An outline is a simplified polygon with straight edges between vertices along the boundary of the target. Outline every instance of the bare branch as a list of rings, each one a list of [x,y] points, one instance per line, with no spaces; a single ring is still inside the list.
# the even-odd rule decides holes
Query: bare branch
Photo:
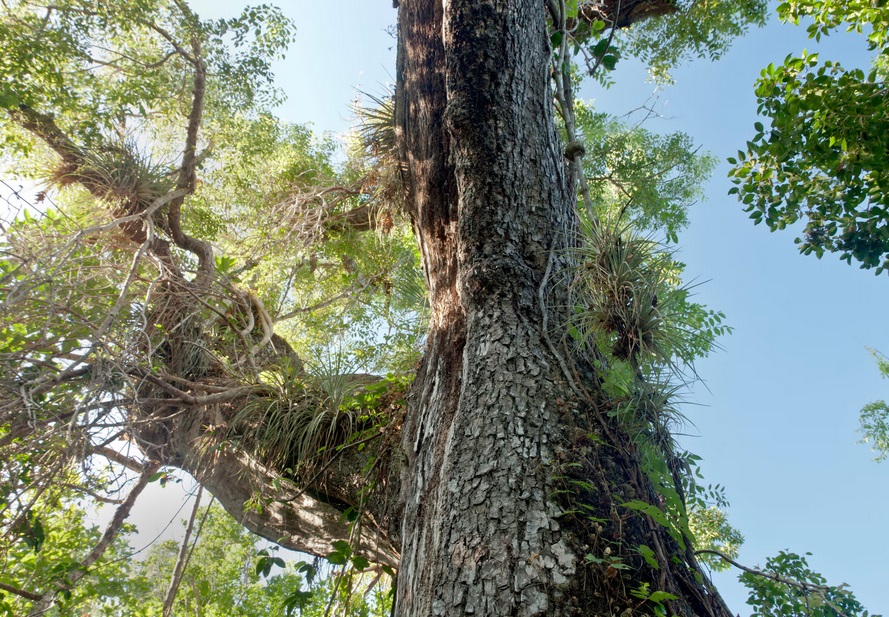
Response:
[[[192,104],[186,131],[186,139],[182,162],[180,167],[177,188],[191,194],[196,187],[197,141],[203,112],[206,83],[206,73],[207,65],[201,56],[202,52],[199,38],[193,37],[192,42],[194,57],[192,62],[195,68],[193,79]],[[181,227],[181,209],[185,196],[171,201],[168,216],[168,221],[171,235],[176,245],[195,254],[198,259],[198,282],[205,284],[211,280],[215,269],[215,264],[212,246],[206,242],[185,234]]]
[[[91,453],[102,456],[110,461],[129,469],[141,473],[144,468],[144,463],[123,454],[112,448],[105,446],[91,448]]]
[[[179,43],[174,36],[165,29],[152,22],[141,21],[139,23],[156,32],[170,44],[177,53],[189,62],[193,64],[197,64],[198,60],[194,57],[183,47]]]
[[[106,497],[79,485],[68,483],[60,483],[59,486],[70,489],[74,491],[88,495],[97,502],[115,505],[122,505],[123,500]]]
[[[831,589],[829,586],[824,586],[804,583],[775,574],[742,565],[720,551],[709,549],[702,549],[695,551],[695,555],[710,554],[717,556],[731,565],[745,572],[791,586],[798,588],[804,591],[814,591],[825,592]]]
[[[829,586],[819,585],[802,582],[787,578],[774,573],[767,572],[742,565],[720,551],[709,549],[702,549],[694,552],[695,555],[704,554],[711,554],[716,556],[742,571],[786,585],[800,589],[806,594],[813,592],[826,604],[832,609],[841,617],[850,617],[840,607],[826,597],[825,594],[833,589]],[[806,595],[806,600],[808,603],[808,595]]]
[[[251,385],[220,389],[214,393],[201,396],[194,396],[166,382],[157,376],[149,373],[144,373],[142,378],[163,390],[175,398],[177,402],[190,406],[202,406],[231,401],[261,390],[261,386]],[[147,399],[142,401],[144,404],[148,400],[154,402],[166,399]],[[173,401],[167,399],[168,403]]]
[[[162,611],[163,617],[171,617],[173,605],[176,596],[187,559],[190,554],[189,550],[189,546],[203,491],[203,486],[199,485],[195,498],[195,502],[190,515],[177,559],[165,597]]]
[[[325,300],[311,306],[294,309],[283,315],[276,318],[276,321],[284,321],[292,318],[298,315],[322,309],[340,300],[353,295],[355,291],[354,286],[350,286],[341,292]]]

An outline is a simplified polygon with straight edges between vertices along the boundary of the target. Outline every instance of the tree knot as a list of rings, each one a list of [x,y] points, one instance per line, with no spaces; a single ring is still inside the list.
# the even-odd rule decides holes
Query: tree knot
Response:
[[[565,151],[565,158],[571,161],[575,160],[578,156],[583,157],[586,153],[585,148],[582,142],[578,140],[573,140],[566,146]]]

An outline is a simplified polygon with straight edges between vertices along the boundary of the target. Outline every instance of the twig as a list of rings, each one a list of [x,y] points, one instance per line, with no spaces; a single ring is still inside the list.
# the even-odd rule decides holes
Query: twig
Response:
[[[122,505],[123,500],[106,497],[99,494],[85,487],[69,483],[60,483],[59,486],[88,495],[98,502],[115,505]]]
[[[833,602],[827,598],[825,594],[834,589],[829,586],[806,583],[786,578],[774,573],[765,572],[757,569],[748,567],[741,564],[719,551],[710,549],[702,549],[694,552],[696,555],[701,554],[711,554],[720,558],[735,567],[745,572],[771,580],[786,585],[801,589],[805,595],[805,600],[808,607],[808,593],[813,592],[817,593],[820,599],[832,609],[841,617],[849,617],[849,615]]]
[[[765,572],[757,569],[744,566],[723,553],[719,551],[710,549],[701,549],[696,551],[694,555],[707,554],[711,554],[717,556],[731,565],[745,572],[773,580],[777,582],[802,589],[804,591],[818,591],[825,592],[831,590],[830,586],[826,586],[804,583],[783,577],[777,574]]]
[[[589,69],[589,75],[594,76],[611,45],[615,33],[617,29],[617,24],[619,17],[621,6],[621,0],[617,0],[614,16],[614,19],[604,51],[597,59],[595,65]]]
[[[162,613],[163,617],[170,617],[172,613],[173,604],[183,575],[187,558],[190,554],[189,547],[189,543],[199,509],[203,490],[203,486],[199,485],[195,498],[195,502],[190,515],[177,559],[165,597],[162,609]]]

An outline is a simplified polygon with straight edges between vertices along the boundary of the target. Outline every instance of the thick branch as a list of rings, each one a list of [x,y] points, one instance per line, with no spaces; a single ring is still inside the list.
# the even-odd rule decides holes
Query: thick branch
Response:
[[[39,601],[42,597],[41,595],[37,594],[0,582],[0,590],[5,591],[29,600],[34,601]]]
[[[244,386],[227,389],[201,396],[194,396],[182,390],[147,372],[144,376],[145,379],[174,397],[176,401],[191,406],[198,406],[214,404],[235,400],[258,390],[258,386]]]
[[[16,109],[9,109],[8,112],[13,120],[23,128],[42,140],[62,158],[63,162],[81,166],[83,162],[83,156],[79,148],[59,129],[51,115],[40,113],[26,105],[22,104]]]
[[[79,183],[97,199],[106,199],[114,194],[114,187],[109,185],[108,179],[96,170],[90,168],[88,156],[57,125],[52,115],[41,113],[23,104],[14,109],[7,110],[11,119],[24,129],[41,140],[60,157],[69,180]],[[126,237],[132,242],[141,245],[148,236],[143,224],[147,212],[129,212],[118,222]],[[168,243],[160,238],[152,238],[149,249],[176,277],[181,277],[169,249]],[[186,193],[179,191],[174,191],[168,195],[160,196],[147,208],[153,211],[171,202],[181,201]],[[135,215],[136,219],[130,219],[128,215]]]
[[[351,525],[344,520],[340,509],[313,496],[286,481],[282,482],[279,475],[242,452],[220,451],[214,454],[212,461],[203,461],[199,466],[187,460],[182,467],[197,477],[232,516],[252,532],[288,548],[322,556],[330,552],[335,540],[351,540]],[[398,567],[398,552],[386,536],[378,530],[365,526],[357,550],[373,562]],[[259,509],[245,508],[245,504],[258,502],[262,505]],[[282,485],[280,490],[271,489],[276,484]]]
[[[352,525],[343,518],[343,508],[360,504],[365,484],[362,472],[368,462],[368,448],[359,454],[352,448],[354,455],[338,457],[337,464],[322,476],[311,480],[308,487],[296,485],[246,452],[219,437],[227,431],[226,420],[234,411],[218,406],[193,408],[167,422],[163,431],[151,432],[150,422],[139,426],[139,431],[145,431],[144,440],[157,444],[159,435],[165,435],[166,443],[151,451],[166,464],[180,468],[194,476],[236,520],[254,533],[288,548],[322,556],[329,553],[335,540],[352,541]],[[398,567],[399,555],[387,526],[386,513],[375,511],[366,515],[356,550],[373,562]],[[373,488],[376,493],[392,494],[397,488],[395,478],[386,478]],[[373,501],[382,511],[387,507],[385,497]],[[252,503],[259,507],[244,507]]]
[[[142,463],[115,450],[106,446],[101,447],[96,447],[92,449],[92,453],[98,455],[102,456],[110,461],[122,466],[132,471],[141,472],[144,467]]]
[[[626,28],[635,23],[651,17],[665,15],[678,11],[675,0],[625,0],[621,2],[617,0],[606,0],[602,2],[582,2],[578,9],[578,18],[583,21],[591,22],[597,19],[601,19],[617,28]]]
[[[177,188],[185,191],[189,194],[194,191],[196,183],[197,143],[199,130],[203,112],[206,83],[206,64],[202,57],[200,41],[195,37],[192,42],[194,56],[191,60],[194,66],[192,97],[192,104],[188,119],[185,147],[179,173]],[[209,243],[185,234],[181,227],[181,208],[185,197],[172,201],[169,210],[168,221],[171,235],[176,245],[195,254],[199,260],[198,277],[206,282],[212,277],[215,265],[212,247]]]

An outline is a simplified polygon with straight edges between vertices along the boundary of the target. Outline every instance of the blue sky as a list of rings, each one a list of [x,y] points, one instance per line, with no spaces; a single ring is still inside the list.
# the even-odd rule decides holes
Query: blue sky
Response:
[[[888,280],[826,256],[822,260],[798,255],[791,230],[772,234],[763,226],[755,227],[728,192],[725,157],[733,155],[752,136],[756,105],[752,85],[761,68],[805,47],[848,64],[869,62],[863,39],[850,34],[833,35],[817,45],[806,39],[804,29],[776,24],[740,39],[721,61],[696,60],[673,72],[677,83],[661,92],[657,104],[663,118],[648,122],[648,129],[662,132],[683,131],[722,161],[706,188],[706,200],[692,209],[690,227],[680,238],[681,258],[687,262],[689,277],[705,283],[697,287],[697,300],[724,312],[735,333],[721,341],[724,350],[698,363],[697,369],[707,386],[696,385],[684,412],[694,421],[687,447],[704,457],[703,469],[709,481],[725,485],[731,502],[730,521],[746,535],[739,561],[754,566],[783,549],[813,553],[809,563],[832,583],[847,582],[872,613],[889,612],[884,589],[889,580],[887,519],[889,510],[889,465],[872,463],[869,448],[856,444],[857,411],[865,402],[889,395],[866,346],[889,352],[889,335],[885,327],[889,295]],[[395,41],[387,30],[396,21],[390,0],[332,3],[289,0],[278,2],[296,22],[299,34],[285,61],[276,66],[277,82],[290,97],[279,113],[291,122],[311,122],[317,131],[344,132],[351,122],[349,105],[357,90],[379,93],[394,80]],[[595,100],[597,109],[622,114],[644,103],[653,89],[643,68],[626,61],[618,65],[612,89],[586,85],[581,96]],[[732,610],[746,616],[745,593],[731,573],[715,577]],[[190,2],[202,17],[232,16],[245,4],[231,0],[200,0]]]

